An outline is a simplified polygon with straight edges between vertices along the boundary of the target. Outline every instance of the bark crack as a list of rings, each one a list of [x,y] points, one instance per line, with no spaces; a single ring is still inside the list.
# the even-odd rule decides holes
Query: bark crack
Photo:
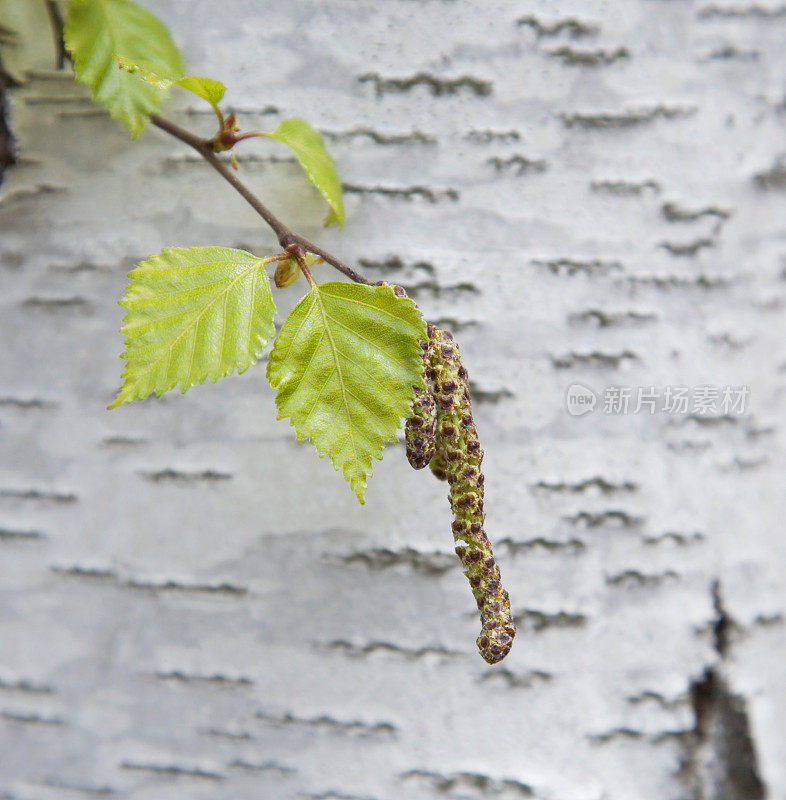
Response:
[[[765,800],[766,792],[759,773],[756,753],[745,699],[732,691],[724,676],[724,667],[732,642],[731,637],[737,625],[724,606],[720,582],[716,580],[712,586],[713,607],[716,615],[712,623],[713,645],[719,657],[718,664],[706,668],[702,676],[691,683],[689,692],[695,719],[694,727],[685,740],[685,755],[682,772],[692,800]]]

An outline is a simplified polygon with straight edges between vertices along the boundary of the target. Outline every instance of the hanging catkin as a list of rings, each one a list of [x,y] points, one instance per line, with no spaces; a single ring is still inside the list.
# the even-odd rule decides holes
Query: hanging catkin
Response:
[[[436,403],[432,394],[421,387],[415,387],[416,397],[413,403],[413,416],[408,419],[405,426],[406,448],[407,459],[412,467],[417,470],[422,469],[430,464],[435,455],[436,445]],[[428,342],[422,342],[424,370],[428,369]]]
[[[490,542],[483,529],[484,517],[484,476],[480,470],[483,454],[472,415],[467,371],[462,365],[459,350],[451,335],[432,325],[428,325],[429,344],[426,377],[431,392],[435,400],[437,417],[436,453],[432,462],[432,470],[437,477],[445,477],[450,485],[449,498],[454,518],[452,529],[456,543],[456,552],[462,563],[480,612],[482,628],[476,644],[487,663],[498,663],[510,651],[515,633],[515,626],[511,617],[509,594],[502,588],[500,572],[493,555]]]
[[[473,419],[467,371],[462,364],[459,350],[450,333],[428,324],[428,341],[422,344],[427,391],[417,386],[412,415],[406,422],[406,456],[414,469],[421,469],[428,464],[436,477],[449,483],[449,498],[454,519],[452,526],[456,548],[480,612],[482,629],[476,643],[482,656],[490,665],[501,661],[510,651],[516,631],[510,611],[510,597],[501,585],[501,576],[492,551],[490,542],[484,531],[484,476],[480,469],[484,455]],[[393,285],[396,296],[407,296],[404,288]]]

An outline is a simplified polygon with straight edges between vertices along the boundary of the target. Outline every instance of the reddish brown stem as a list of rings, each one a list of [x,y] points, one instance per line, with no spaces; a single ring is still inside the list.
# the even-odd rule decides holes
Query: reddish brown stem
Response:
[[[329,253],[302,236],[294,232],[274,215],[248,188],[237,176],[214,152],[211,140],[197,136],[173,122],[157,114],[151,114],[150,119],[153,124],[196,150],[249,204],[265,221],[275,234],[282,248],[288,250],[293,246],[300,248],[306,253],[311,253],[320,257],[326,262],[355,282],[372,286],[374,283]]]
[[[317,285],[306,262],[306,250],[298,243],[292,243],[286,247],[288,252],[292,254],[297,260],[301,270],[311,287]]]

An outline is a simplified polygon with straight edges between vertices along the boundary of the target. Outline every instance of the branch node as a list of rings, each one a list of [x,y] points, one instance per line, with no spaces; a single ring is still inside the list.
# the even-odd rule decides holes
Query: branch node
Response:
[[[201,138],[171,121],[157,114],[151,114],[150,119],[153,124],[196,150],[249,204],[265,221],[277,237],[281,247],[296,256],[306,277],[314,284],[305,262],[305,253],[313,253],[355,282],[367,285],[375,284],[338,259],[300,235],[296,234],[277,218],[217,156],[214,150],[218,138],[209,139]],[[225,121],[225,128],[234,128],[236,124],[234,115],[230,114]],[[291,250],[293,246],[299,248],[298,252]]]

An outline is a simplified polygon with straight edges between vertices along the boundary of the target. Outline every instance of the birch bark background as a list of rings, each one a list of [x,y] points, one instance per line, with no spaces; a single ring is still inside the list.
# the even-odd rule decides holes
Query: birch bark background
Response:
[[[6,65],[25,51],[24,84],[5,91],[18,162],[4,170],[0,199],[0,798],[19,800],[77,797],[374,800],[480,797],[573,800],[786,799],[786,681],[784,501],[786,344],[786,6],[740,0],[533,1],[359,0],[145,0],[170,27],[194,72],[221,78],[245,128],[271,128],[284,116],[302,115],[322,130],[345,182],[348,222],[343,232],[318,228],[326,209],[288,154],[271,142],[241,148],[241,173],[289,225],[374,277],[402,283],[430,320],[455,332],[474,385],[476,420],[486,452],[487,524],[520,627],[512,654],[492,669],[477,656],[475,606],[453,551],[445,485],[408,468],[401,445],[388,447],[361,508],[339,476],[276,417],[263,363],[240,377],[106,412],[121,372],[120,298],[133,263],[167,245],[221,244],[272,253],[276,242],[252,211],[191,151],[153,129],[134,144],[55,63],[45,12],[31,1],[20,36],[1,52]],[[749,386],[746,413],[603,414],[605,387],[705,386]],[[174,95],[166,114],[207,136],[213,114],[184,93]],[[576,382],[602,395],[594,413],[568,415],[564,393]],[[281,317],[303,293],[302,282],[277,295]]]

